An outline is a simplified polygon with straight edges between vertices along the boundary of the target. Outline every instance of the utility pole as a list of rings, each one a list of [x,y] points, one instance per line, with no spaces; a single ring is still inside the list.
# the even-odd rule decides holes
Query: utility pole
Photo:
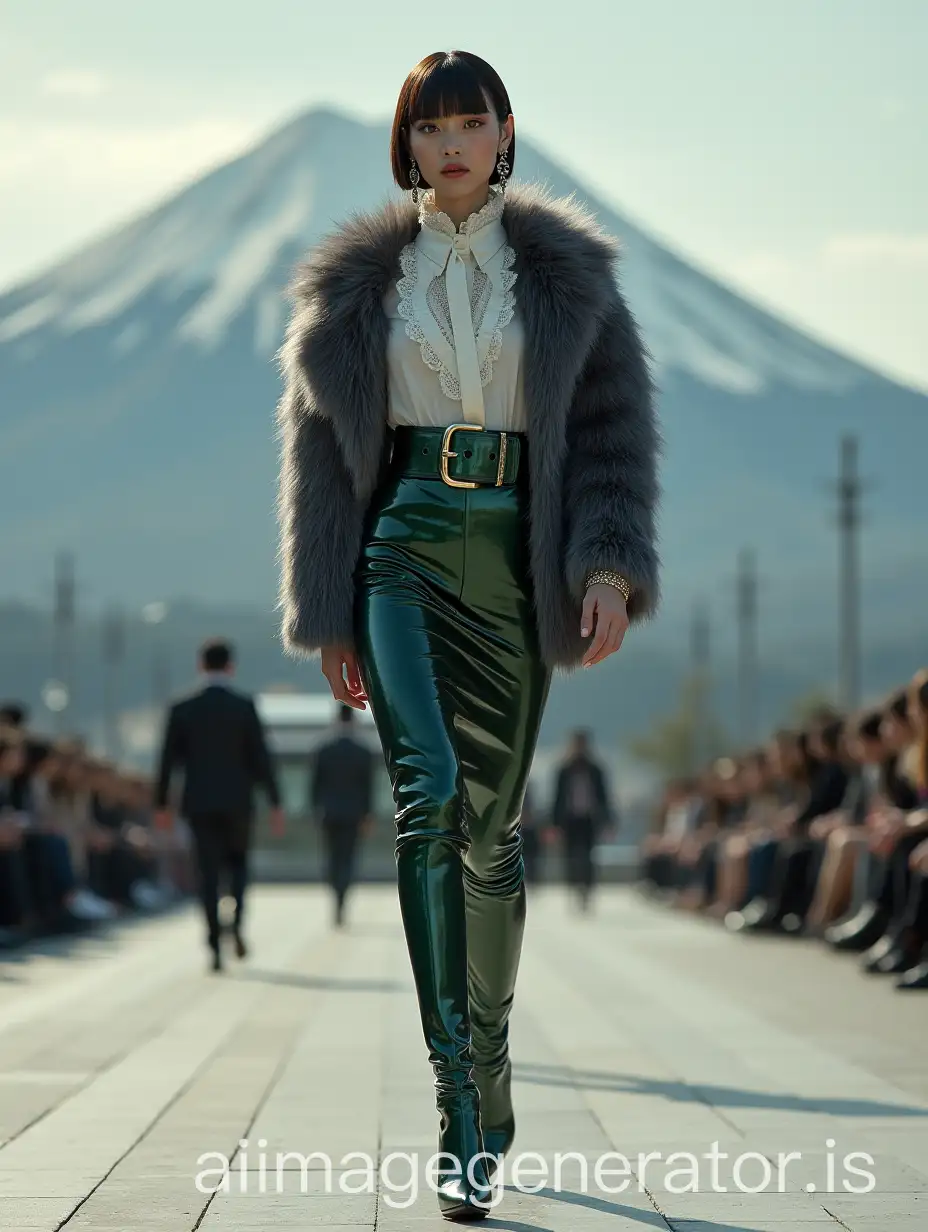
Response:
[[[708,611],[704,602],[700,600],[694,607],[691,628],[691,648],[694,730],[692,745],[692,762],[691,771],[696,772],[702,767],[709,756],[706,739],[709,716],[710,650],[710,625]]]
[[[161,601],[147,603],[142,610],[143,621],[152,627],[151,658],[151,688],[153,709],[157,713],[166,706],[170,693],[170,666],[164,632],[162,627],[169,611],[167,603]]]
[[[63,717],[66,710],[74,714],[74,644],[76,609],[76,592],[74,558],[69,552],[59,552],[55,562],[53,632],[53,686],[59,691],[60,701],[54,710],[56,733],[61,734]]]
[[[858,470],[858,438],[849,434],[841,439],[840,472],[836,487],[839,503],[840,565],[839,598],[839,694],[842,707],[848,712],[860,703],[860,560],[859,537],[861,518],[860,508],[862,485]]]
[[[746,548],[739,553],[737,587],[738,671],[738,740],[744,745],[749,745],[755,738],[757,728],[758,690],[758,583],[754,551]]]
[[[698,601],[694,608],[691,629],[691,657],[694,670],[701,673],[708,673],[710,661],[710,626],[708,612],[704,601]]]
[[[125,635],[125,621],[121,612],[113,609],[104,619],[103,628],[104,696],[104,736],[107,756],[118,761],[122,753],[119,729],[119,718],[121,670],[125,655],[126,640]]]

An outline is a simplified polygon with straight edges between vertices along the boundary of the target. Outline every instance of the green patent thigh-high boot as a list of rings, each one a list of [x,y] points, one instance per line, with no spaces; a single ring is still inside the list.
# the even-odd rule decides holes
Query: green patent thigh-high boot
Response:
[[[460,851],[455,841],[434,836],[409,836],[397,846],[397,862],[400,905],[420,1010],[423,1031],[433,1069],[437,1108],[440,1114],[438,1151],[443,1157],[438,1162],[436,1185],[440,1212],[446,1219],[482,1219],[490,1210],[492,1195],[481,1128],[479,1089],[474,1080],[467,987],[467,938]]]

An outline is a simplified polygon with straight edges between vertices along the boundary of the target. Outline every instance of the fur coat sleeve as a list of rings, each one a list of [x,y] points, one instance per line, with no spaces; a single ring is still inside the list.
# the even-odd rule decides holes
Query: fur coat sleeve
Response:
[[[632,589],[627,609],[630,623],[650,617],[658,608],[660,567],[655,516],[660,494],[657,468],[662,444],[656,416],[650,356],[642,340],[638,326],[619,288],[615,285],[594,342],[576,386],[567,422],[564,497],[566,528],[566,579],[569,591],[578,602],[584,601],[586,576],[596,568],[616,570],[628,580]]]
[[[284,390],[277,411],[281,458],[278,498],[280,590],[278,608],[282,614],[282,638],[289,654],[298,658],[311,657],[330,642],[352,646],[353,574],[344,567],[345,552],[359,552],[364,510],[355,493],[330,420],[317,411],[295,363],[284,364]]]

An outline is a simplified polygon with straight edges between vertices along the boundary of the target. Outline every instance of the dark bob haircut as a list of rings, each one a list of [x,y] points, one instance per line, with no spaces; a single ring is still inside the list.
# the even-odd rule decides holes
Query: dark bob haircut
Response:
[[[411,189],[408,137],[410,126],[420,121],[454,115],[479,115],[491,110],[502,124],[511,113],[510,97],[498,74],[486,61],[471,53],[454,50],[433,53],[423,59],[410,72],[400,91],[391,133],[390,156],[394,180],[403,189]],[[515,134],[506,150],[511,174],[515,168],[515,141]],[[498,183],[498,172],[495,167],[488,183]],[[421,176],[419,189],[431,187]]]

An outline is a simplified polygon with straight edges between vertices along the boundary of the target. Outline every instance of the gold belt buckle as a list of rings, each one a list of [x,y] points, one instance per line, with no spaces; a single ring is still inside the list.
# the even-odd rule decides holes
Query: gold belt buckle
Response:
[[[442,480],[449,486],[460,488],[473,489],[480,486],[477,481],[457,480],[450,476],[448,469],[449,459],[458,456],[457,452],[450,449],[449,445],[453,434],[456,430],[475,431],[484,431],[482,425],[469,423],[454,423],[447,426],[443,435],[441,452],[440,471]]]

